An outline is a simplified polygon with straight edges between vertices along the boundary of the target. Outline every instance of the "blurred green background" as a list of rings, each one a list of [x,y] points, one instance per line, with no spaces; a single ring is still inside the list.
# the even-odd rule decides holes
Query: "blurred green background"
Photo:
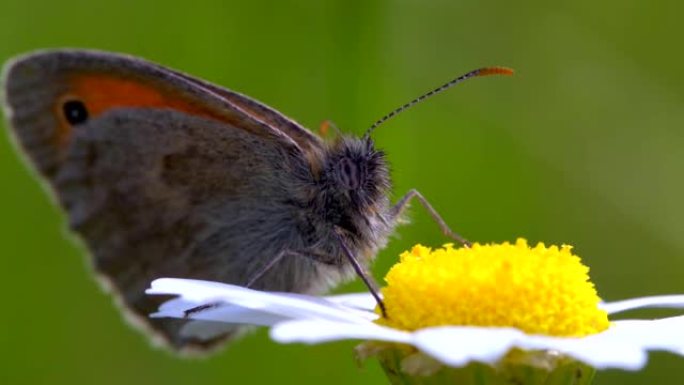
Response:
[[[42,47],[90,47],[139,55],[255,97],[312,128],[329,118],[347,132],[360,133],[379,116],[458,74],[485,65],[506,65],[517,69],[516,77],[477,79],[457,87],[397,117],[376,132],[377,144],[389,152],[395,184],[395,198],[413,186],[423,192],[455,229],[474,241],[502,241],[524,236],[531,240],[572,244],[589,265],[601,295],[610,300],[649,294],[684,292],[684,203],[684,82],[682,46],[684,3],[672,0],[647,2],[630,0],[554,2],[536,1],[248,1],[55,1],[3,0],[0,6],[0,59]],[[150,346],[145,338],[122,322],[120,314],[90,276],[81,251],[65,234],[64,221],[4,135],[0,135],[0,293],[0,384],[204,384],[269,383],[382,384],[386,380],[375,361],[357,369],[352,357],[353,342],[311,346],[270,343],[263,329],[206,360],[181,360]],[[652,355],[648,368],[636,373],[609,371],[598,374],[596,384],[670,384],[684,381],[684,359],[663,353]],[[405,226],[378,257],[374,273],[380,278],[402,250],[417,242],[436,246],[446,241],[422,210],[414,205],[412,225]],[[356,282],[340,287],[339,292],[364,289]]]

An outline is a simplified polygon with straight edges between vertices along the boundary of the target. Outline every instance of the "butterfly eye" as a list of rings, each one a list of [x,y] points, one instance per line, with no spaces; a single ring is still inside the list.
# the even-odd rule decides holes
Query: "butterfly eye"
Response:
[[[350,190],[356,189],[360,186],[360,182],[361,174],[360,176],[359,166],[355,162],[348,158],[342,158],[339,162],[337,166],[337,173],[340,184],[345,188]]]
[[[63,112],[64,116],[68,123],[75,125],[83,123],[88,119],[88,112],[86,107],[82,101],[76,100],[68,100],[63,105]]]

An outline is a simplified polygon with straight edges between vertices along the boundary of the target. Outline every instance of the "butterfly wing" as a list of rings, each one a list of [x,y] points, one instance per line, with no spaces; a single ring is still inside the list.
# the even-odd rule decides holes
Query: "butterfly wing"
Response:
[[[281,249],[301,247],[302,231],[301,207],[309,193],[302,188],[313,183],[312,167],[301,144],[277,127],[281,115],[252,102],[234,103],[219,88],[149,63],[129,57],[85,51],[51,51],[19,58],[6,67],[4,81],[6,109],[16,142],[46,181],[68,216],[70,227],[81,236],[93,257],[93,266],[143,325],[150,326],[175,347],[208,347],[234,329],[213,333],[211,339],[199,340],[182,334],[181,321],[148,319],[148,314],[156,310],[160,300],[143,295],[151,280],[161,277],[186,277],[242,284]],[[323,285],[313,262],[292,257],[284,260],[259,283],[262,289],[303,292],[322,289]]]
[[[293,139],[308,156],[313,163],[316,163],[321,156],[325,146],[320,137],[312,133],[295,121],[281,114],[272,108],[249,97],[228,89],[223,88],[199,79],[193,78],[180,72],[175,72],[175,74],[206,88],[219,95],[234,105],[240,108],[254,118],[280,130]]]

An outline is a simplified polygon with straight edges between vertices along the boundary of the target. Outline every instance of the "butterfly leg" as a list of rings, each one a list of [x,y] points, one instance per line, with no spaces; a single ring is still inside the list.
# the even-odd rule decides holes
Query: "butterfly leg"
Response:
[[[287,250],[282,250],[272,258],[269,262],[258,270],[256,274],[251,277],[245,286],[245,287],[249,288],[268,271],[272,268],[290,252]]]
[[[211,309],[217,308],[222,304],[219,302],[213,302],[211,303],[205,304],[194,307],[183,311],[184,315],[185,318],[189,318],[193,315],[200,312]]]
[[[299,256],[303,256],[312,259],[314,258],[302,253],[296,252],[285,249],[276,254],[268,263],[260,268],[248,281],[243,287],[249,288],[252,286],[280,261],[286,256],[290,255]],[[187,319],[192,315],[203,311],[219,307],[222,303],[216,302],[201,305],[188,309],[184,311],[184,315]]]
[[[245,287],[251,287],[271,269],[286,256],[294,256],[308,258],[320,263],[338,265],[335,258],[311,251],[300,252],[285,249],[274,256],[267,264],[262,267],[250,278]],[[380,296],[378,285],[367,270],[361,265],[351,251],[338,231],[334,231],[345,256],[349,260],[358,276],[361,278],[378,304],[384,317],[386,317],[385,307]],[[208,303],[184,311],[185,318],[189,317],[193,314],[218,307],[221,303]]]
[[[396,222],[400,217],[402,213],[406,208],[412,199],[416,198],[427,211],[440,228],[443,234],[448,237],[455,240],[466,247],[470,247],[471,243],[460,235],[451,230],[447,224],[422,194],[415,189],[412,189],[397,202],[392,208],[390,213],[392,221]]]
[[[377,283],[375,281],[369,273],[358,261],[342,237],[338,229],[335,233],[344,254],[352,265],[356,273],[361,279],[367,287],[371,294],[373,296],[381,310],[383,317],[387,317],[385,306],[380,295]]]
[[[286,256],[291,256],[307,258],[316,262],[331,265],[336,265],[334,258],[312,251],[296,251],[285,249],[274,256],[267,264],[263,266],[250,278],[245,287],[250,288],[266,273],[271,269]]]
[[[292,256],[306,258],[316,262],[335,266],[339,265],[338,258],[309,250],[303,251],[284,250],[274,257],[255,274],[249,280],[245,287],[249,288],[269,270],[275,266],[284,256]],[[361,278],[375,296],[379,292],[378,285],[367,270],[357,261],[337,230],[335,234],[342,248],[346,258],[352,263],[355,271]]]

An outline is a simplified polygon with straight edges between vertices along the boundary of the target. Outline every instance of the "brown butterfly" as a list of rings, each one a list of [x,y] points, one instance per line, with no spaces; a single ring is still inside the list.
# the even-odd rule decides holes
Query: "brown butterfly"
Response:
[[[437,221],[444,234],[464,243],[416,190],[412,190],[392,206],[388,197],[390,181],[384,152],[377,150],[369,135],[375,127],[402,110],[465,79],[476,76],[512,73],[507,68],[482,68],[462,76],[392,112],[372,126],[362,138],[343,135],[328,143],[273,109],[243,95],[131,56],[83,50],[59,50],[34,53],[10,61],[4,68],[3,86],[6,114],[19,147],[48,185],[69,219],[69,227],[81,236],[92,256],[93,267],[106,286],[137,321],[176,349],[207,348],[236,335],[240,327],[233,325],[213,325],[211,336],[183,333],[183,320],[148,318],[162,300],[143,293],[153,279],[164,277],[196,278],[250,286],[256,289],[318,294],[358,274],[383,306],[366,268],[379,250],[383,248],[410,200],[415,196]]]

